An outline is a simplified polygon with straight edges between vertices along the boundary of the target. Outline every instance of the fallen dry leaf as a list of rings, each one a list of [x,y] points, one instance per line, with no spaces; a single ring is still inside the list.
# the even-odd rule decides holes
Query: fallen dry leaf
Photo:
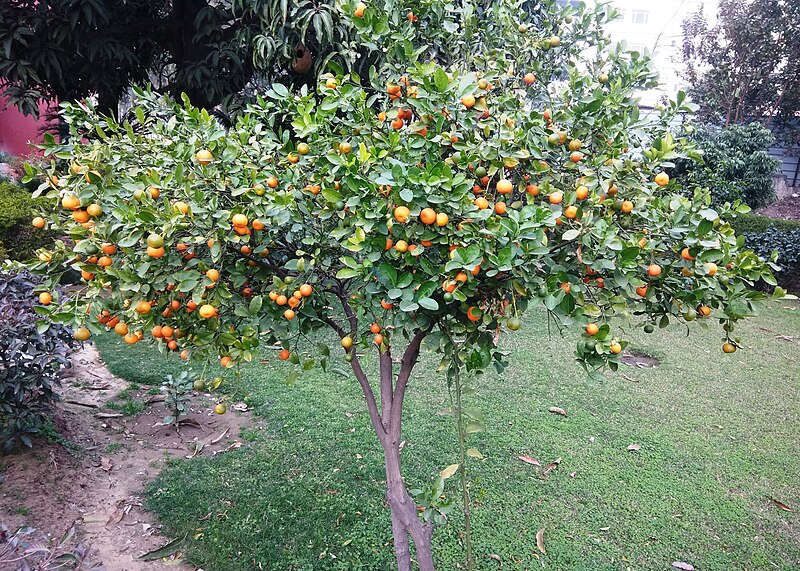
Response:
[[[688,563],[676,561],[677,562],[672,562],[671,566],[674,568],[679,569],[683,571],[693,571],[695,570],[694,566]]]
[[[132,506],[130,505],[125,505],[117,508],[108,519],[106,522],[106,525],[114,525],[120,523],[125,516],[130,510]]]
[[[493,553],[488,555],[489,558],[496,561],[502,566],[502,561],[499,555]]]
[[[565,409],[559,407],[553,406],[548,409],[549,412],[560,415],[566,417],[567,417],[567,413]]]
[[[541,466],[541,463],[537,460],[529,456],[525,455],[521,455],[517,457],[519,458],[518,459],[525,463],[536,466]]]
[[[772,497],[767,496],[769,500],[770,499],[776,506],[782,510],[789,512],[793,512],[793,509],[791,508],[786,504]]]
[[[627,448],[628,451],[639,451],[641,448],[642,447],[638,444],[630,444]]]
[[[550,472],[557,468],[560,463],[561,463],[562,459],[559,457],[552,462],[548,464],[545,467],[542,472],[542,475],[546,475]]]
[[[537,547],[542,554],[545,554],[546,552],[544,541],[544,534],[545,528],[541,528],[536,534],[536,541]]]
[[[106,457],[101,457],[100,464],[101,469],[102,469],[107,472],[111,471],[113,467],[113,464],[110,458]]]
[[[159,402],[164,402],[166,399],[166,395],[160,394],[156,395],[154,395],[147,399],[146,403],[151,404]]]
[[[211,440],[211,444],[215,444],[222,440],[229,431],[231,427],[228,427],[218,436]]]

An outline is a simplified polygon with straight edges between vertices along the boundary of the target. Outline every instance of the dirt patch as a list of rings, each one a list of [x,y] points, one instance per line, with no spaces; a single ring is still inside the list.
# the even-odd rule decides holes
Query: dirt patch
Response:
[[[141,491],[158,473],[167,459],[221,453],[241,446],[240,430],[251,423],[249,415],[230,406],[228,414],[213,414],[215,400],[208,394],[195,394],[190,401],[189,423],[180,430],[161,424],[166,412],[163,402],[143,390],[127,392],[129,400],[148,402],[144,411],[136,416],[126,416],[105,407],[106,403],[128,387],[128,382],[114,376],[106,369],[93,345],[74,355],[74,368],[67,372],[61,392],[63,400],[57,407],[54,422],[65,443],[42,443],[35,448],[0,459],[0,521],[13,531],[24,525],[36,527],[39,539],[57,538],[76,525],[75,543],[82,542],[90,551],[92,561],[101,562],[108,571],[146,571],[165,567],[185,571],[194,568],[180,562],[180,553],[171,556],[168,561],[143,562],[138,556],[165,545],[171,539],[162,536],[151,515],[142,509]],[[16,564],[0,563],[0,571],[16,569]]]
[[[758,210],[757,214],[764,216],[789,220],[800,220],[800,193],[796,192],[779,200],[773,204]]]
[[[645,354],[632,351],[625,351],[622,355],[620,359],[621,362],[626,365],[635,368],[653,368],[659,365],[659,360],[656,358]]]

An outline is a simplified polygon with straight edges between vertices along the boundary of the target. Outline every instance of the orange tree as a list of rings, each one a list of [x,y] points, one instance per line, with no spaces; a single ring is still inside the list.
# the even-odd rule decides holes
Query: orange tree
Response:
[[[637,315],[646,332],[675,320],[719,322],[724,352],[735,351],[734,322],[752,313],[754,279],[772,280],[768,265],[742,247],[725,218],[747,209],[739,204],[711,209],[708,193],[681,194],[663,170],[675,158],[694,154],[692,147],[668,134],[668,124],[688,107],[682,95],[649,118],[641,117],[632,93],[655,80],[648,58],[609,46],[599,27],[609,14],[602,8],[575,15],[550,3],[524,4],[506,1],[449,12],[450,4],[428,1],[398,10],[394,4],[342,5],[347,21],[369,49],[384,50],[385,62],[366,79],[332,73],[321,77],[316,89],[292,91],[276,83],[230,127],[224,127],[205,111],[142,90],[136,92],[133,125],[98,115],[90,105],[64,104],[64,118],[71,129],[70,141],[43,145],[53,162],[40,191],[59,205],[35,223],[62,230],[70,238],[40,252],[34,268],[50,277],[39,289],[50,291],[66,267],[80,271],[86,286],[71,296],[39,307],[41,316],[74,323],[79,340],[110,327],[131,344],[146,340],[189,359],[219,360],[224,367],[252,359],[258,347],[273,349],[297,378],[302,370],[346,360],[362,390],[371,421],[383,449],[398,568],[411,569],[410,538],[421,570],[434,569],[430,543],[433,525],[442,521],[446,507],[439,499],[448,469],[414,500],[400,473],[400,448],[404,397],[422,346],[440,353],[448,384],[506,363],[498,345],[503,330],[517,331],[528,307],[545,308],[556,325],[582,328],[575,355],[587,372],[599,378],[602,368],[616,369],[626,343],[613,317]],[[311,335],[322,327],[332,329],[341,341],[333,348]],[[378,378],[368,378],[363,364],[375,360]],[[467,419],[471,431],[480,430],[479,419]]]

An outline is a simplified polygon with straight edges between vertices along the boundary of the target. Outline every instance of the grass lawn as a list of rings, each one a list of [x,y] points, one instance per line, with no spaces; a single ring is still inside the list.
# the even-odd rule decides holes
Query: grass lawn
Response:
[[[469,440],[486,458],[470,463],[478,569],[500,569],[509,569],[606,570],[669,569],[672,561],[686,561],[702,571],[721,570],[800,569],[800,303],[780,302],[768,305],[760,317],[739,326],[745,348],[732,355],[722,354],[719,328],[685,330],[677,326],[649,335],[633,328],[629,337],[634,348],[661,360],[657,369],[625,368],[601,384],[589,381],[573,359],[574,337],[547,336],[545,314],[530,313],[520,333],[504,337],[513,365],[501,376],[491,373],[475,382],[478,392],[465,403],[485,411],[487,431]],[[391,569],[393,558],[388,511],[384,504],[381,454],[354,380],[310,370],[290,389],[283,382],[291,367],[268,356],[269,362],[242,367],[251,399],[262,421],[245,435],[250,444],[233,453],[173,463],[150,487],[148,503],[173,536],[190,534],[189,559],[213,571],[248,570]],[[416,486],[456,460],[457,447],[453,419],[435,414],[449,403],[442,378],[433,373],[435,362],[425,355],[410,386],[405,422],[403,458],[407,480]],[[145,347],[124,348],[111,336],[99,337],[98,345],[113,371],[135,382],[154,383],[183,365],[175,358],[166,358]],[[459,536],[462,520],[454,513],[449,524],[435,532],[435,557],[440,569],[456,569],[463,556]],[[559,467],[542,480],[535,468],[516,459],[522,453],[546,463],[561,457]],[[544,527],[547,553],[536,558],[536,531]],[[567,409],[567,418],[547,412],[552,405]],[[795,510],[783,511],[768,498],[777,498]],[[446,492],[457,498],[456,480],[450,480]],[[641,445],[639,452],[626,450],[633,443]]]

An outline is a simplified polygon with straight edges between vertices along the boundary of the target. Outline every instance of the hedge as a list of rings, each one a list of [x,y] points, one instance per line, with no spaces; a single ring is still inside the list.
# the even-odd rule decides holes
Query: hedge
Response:
[[[0,240],[0,259],[24,260],[32,257],[36,249],[51,244],[54,237],[53,233],[32,228],[31,220],[42,211],[47,210],[48,206],[44,199],[33,199],[30,192],[24,188],[11,183],[0,183]]]
[[[740,215],[730,223],[737,233],[744,236],[747,247],[751,249],[763,257],[769,257],[774,249],[779,252],[778,263],[781,267],[781,271],[775,273],[779,283],[785,289],[796,292],[800,292],[800,221],[777,219],[751,214]]]

